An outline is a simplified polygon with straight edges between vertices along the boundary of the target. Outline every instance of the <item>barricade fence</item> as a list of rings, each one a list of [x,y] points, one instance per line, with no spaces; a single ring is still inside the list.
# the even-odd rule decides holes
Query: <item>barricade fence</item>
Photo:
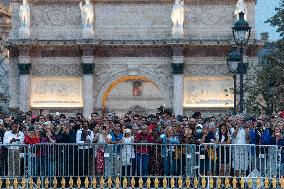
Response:
[[[87,185],[94,188],[104,186],[120,186],[151,187],[159,186],[159,188],[186,186],[192,188],[203,187],[218,188],[218,186],[240,186],[249,187],[249,185],[257,185],[273,187],[274,185],[284,187],[283,171],[284,169],[284,149],[279,146],[233,145],[209,144],[196,145],[174,144],[88,144],[37,144],[33,145],[1,145],[0,152],[0,166],[1,186],[20,184],[33,185],[44,188],[58,186],[69,186]]]

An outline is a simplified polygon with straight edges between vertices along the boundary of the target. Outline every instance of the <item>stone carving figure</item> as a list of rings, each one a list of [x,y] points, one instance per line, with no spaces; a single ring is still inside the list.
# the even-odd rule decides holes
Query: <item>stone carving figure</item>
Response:
[[[28,2],[27,4],[27,0],[23,0],[23,5],[20,5],[19,15],[21,23],[21,29],[24,29],[29,30],[30,26],[30,8]]]
[[[81,16],[83,28],[89,28],[91,27],[92,29],[93,24],[94,12],[92,2],[91,4],[90,0],[85,0],[85,4],[83,5],[81,1],[79,5],[80,6],[81,14]]]
[[[240,19],[239,18],[239,14],[240,12],[244,12],[245,13],[244,18],[247,22],[247,16],[248,12],[247,11],[247,7],[244,1],[245,0],[238,0],[237,4],[236,5],[235,14],[234,12],[236,20]]]
[[[173,37],[183,37],[183,33],[184,15],[185,11],[184,4],[184,0],[175,0],[175,3],[173,7],[171,17],[173,25],[172,29],[172,33]]]

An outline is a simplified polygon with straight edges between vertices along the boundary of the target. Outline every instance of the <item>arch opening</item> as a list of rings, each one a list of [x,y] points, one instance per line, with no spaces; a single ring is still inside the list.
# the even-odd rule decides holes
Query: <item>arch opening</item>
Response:
[[[158,107],[165,104],[166,100],[159,86],[154,82],[150,79],[144,76],[124,76],[117,79],[110,84],[105,91],[102,96],[102,108],[103,112],[112,111],[121,114],[125,113],[128,111],[134,111],[138,113],[143,114],[155,113]]]

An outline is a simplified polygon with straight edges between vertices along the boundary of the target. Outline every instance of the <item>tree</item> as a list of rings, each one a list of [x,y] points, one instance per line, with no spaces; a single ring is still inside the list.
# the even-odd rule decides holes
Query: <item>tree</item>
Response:
[[[270,23],[270,25],[277,28],[277,32],[279,32],[280,36],[284,37],[284,0],[281,0],[280,7],[278,7],[274,10],[276,10],[276,14],[265,22],[266,23]]]
[[[274,43],[267,43],[262,51],[263,54],[260,55],[260,59],[259,64],[251,69],[256,70],[252,73],[247,75],[247,79],[245,85],[245,89],[247,93],[246,104],[245,102],[247,113],[255,115],[261,112],[269,115],[275,111],[282,110],[284,107],[284,71],[284,40],[280,40]]]
[[[259,112],[263,112],[269,115],[274,111],[283,110],[284,108],[284,0],[281,0],[280,5],[276,10],[276,14],[265,22],[270,24],[271,26],[276,27],[278,32],[282,38],[276,42],[271,43],[267,42],[264,47],[261,51],[259,55],[260,60],[258,65],[255,67],[253,67],[254,72],[247,75],[246,87],[245,89],[247,92],[246,105],[246,109],[248,113],[253,114],[258,114]]]

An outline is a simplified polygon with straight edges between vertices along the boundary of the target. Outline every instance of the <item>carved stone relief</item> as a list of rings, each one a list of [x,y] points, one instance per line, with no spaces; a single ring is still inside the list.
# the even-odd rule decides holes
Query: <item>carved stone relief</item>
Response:
[[[41,76],[81,76],[82,72],[80,62],[81,64],[81,58],[58,58],[52,57],[54,58],[49,57],[51,58],[46,58],[32,59],[32,66],[31,73],[32,75]]]
[[[232,78],[228,77],[222,77],[218,76],[210,77],[206,76],[204,77],[185,77],[184,82],[185,83],[184,88],[184,103],[185,107],[232,107],[233,105],[233,95],[230,91],[230,87],[231,89],[233,83]]]
[[[81,78],[67,77],[33,77],[31,81],[31,106],[34,107],[83,107],[82,94],[82,82]]]
[[[208,5],[200,6],[192,5],[188,5],[186,8],[186,14],[185,25],[189,27],[189,25],[195,25],[195,27],[206,26],[220,26],[215,24],[219,23],[222,23],[222,25],[231,25],[233,22],[233,8],[225,5]]]
[[[80,11],[77,7],[69,5],[64,5],[48,4],[50,5],[42,6],[35,6],[33,7],[32,16],[32,25],[37,27],[40,26],[59,26],[76,25],[80,26]]]
[[[104,93],[110,83],[121,77],[127,76],[128,74],[128,68],[127,64],[114,65],[106,64],[96,64],[94,79],[94,99],[100,100],[102,93]],[[159,86],[161,87],[162,93],[165,97],[167,95],[166,100],[169,106],[171,105],[171,101],[172,95],[171,93],[172,89],[172,84],[171,67],[170,63],[169,65],[163,64],[153,65],[147,64],[149,65],[139,65],[137,72],[138,75],[145,76],[150,79]],[[98,105],[101,102],[96,102],[94,103]]]

